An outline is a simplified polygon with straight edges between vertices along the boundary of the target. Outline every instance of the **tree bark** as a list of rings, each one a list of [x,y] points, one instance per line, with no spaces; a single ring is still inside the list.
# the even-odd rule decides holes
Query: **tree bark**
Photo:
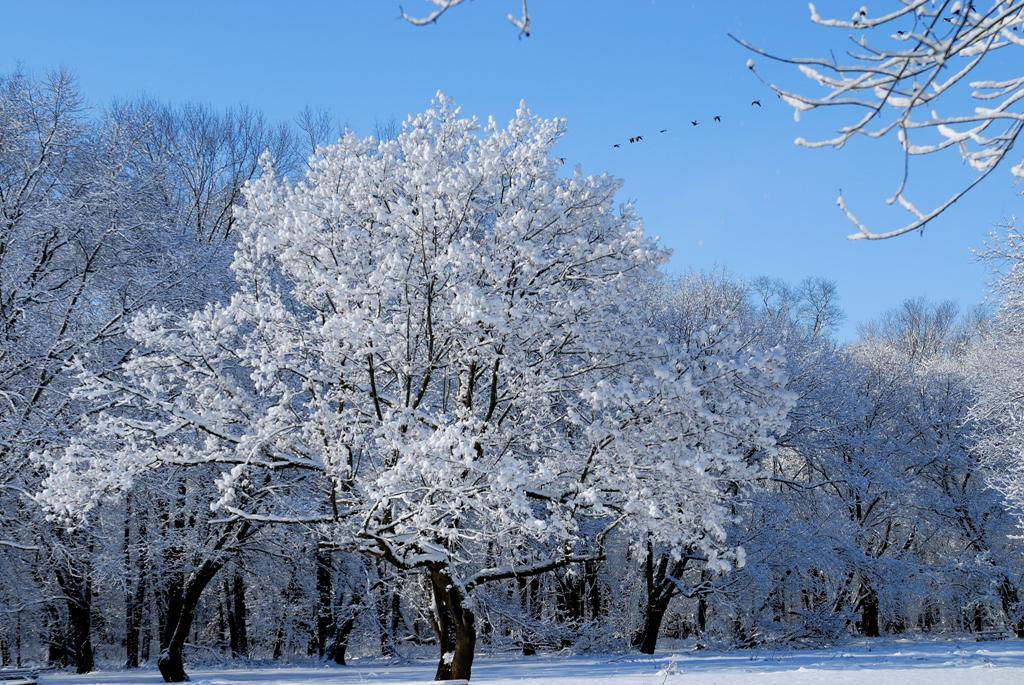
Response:
[[[475,617],[472,611],[465,606],[463,593],[455,584],[449,574],[441,566],[433,566],[428,569],[434,602],[435,628],[439,641],[440,655],[435,680],[440,681],[449,680],[470,679],[475,650],[476,636]]]
[[[380,651],[382,657],[392,657],[396,655],[393,630],[395,624],[393,606],[396,597],[394,592],[386,588],[383,583],[378,583],[379,588],[376,594],[375,606],[380,628]],[[380,563],[377,568],[377,575],[380,579],[385,575],[384,566]]]
[[[227,609],[227,625],[229,636],[229,644],[232,657],[237,658],[248,658],[247,625],[247,609],[244,579],[240,572],[236,571],[229,582],[225,579],[224,588]]]
[[[634,645],[642,654],[654,654],[663,619],[669,604],[668,600],[649,601],[645,610],[643,627],[634,638]]]
[[[76,673],[83,674],[91,672],[94,668],[94,656],[91,638],[91,615],[92,611],[91,592],[91,582],[85,578],[81,595],[77,598],[69,598],[68,607],[68,615],[70,630],[74,651]]]
[[[356,622],[361,604],[361,599],[353,593],[348,603],[346,616],[337,625],[331,644],[328,649],[326,656],[337,664],[342,666],[346,665],[346,657],[349,639]]]
[[[192,627],[201,594],[224,563],[206,560],[200,566],[185,582],[179,596],[170,598],[171,604],[168,608],[168,616],[176,618],[175,622],[164,627],[163,633],[168,637],[157,661],[158,668],[165,682],[183,682],[188,680],[183,663],[183,649]]]
[[[53,604],[47,603],[44,612],[47,628],[47,666],[60,669],[64,668],[70,664],[67,646],[67,638],[58,608]]]
[[[879,604],[877,593],[865,583],[862,587],[862,596],[860,602],[861,615],[860,630],[861,634],[866,637],[880,637]]]
[[[541,615],[540,596],[540,580],[537,575],[530,578],[518,578],[517,581],[522,608],[534,621],[539,621]],[[534,656],[538,647],[531,639],[525,628],[522,640],[522,655],[527,656]]]
[[[1021,609],[1018,590],[1007,576],[1004,574],[999,586],[999,594],[1003,610],[1011,624],[1015,634],[1019,638],[1024,637],[1024,613]]]
[[[55,574],[58,583],[66,599],[68,631],[71,643],[71,654],[78,674],[83,674],[94,670],[94,657],[91,639],[92,607],[92,592],[91,579],[88,570],[57,570]]]
[[[126,621],[125,634],[126,658],[125,667],[130,669],[139,667],[140,637],[142,627],[143,609],[146,597],[146,568],[145,557],[140,544],[138,554],[133,563],[131,551],[131,528],[133,517],[133,507],[129,496],[126,506],[124,553],[126,571],[130,574],[134,565],[136,573],[134,588],[129,585],[125,593],[125,617]],[[146,527],[144,519],[140,518],[137,530],[138,540],[143,541],[146,535]]]
[[[333,560],[329,551],[318,549],[315,554],[316,576],[317,608],[316,621],[316,635],[317,655],[322,658],[333,648],[330,644],[335,622],[334,617]],[[340,663],[344,664],[344,654]]]
[[[680,578],[686,569],[687,558],[673,562],[670,570],[670,558],[666,555],[655,557],[653,545],[648,542],[643,571],[646,589],[646,598],[642,628],[633,635],[632,646],[645,654],[654,654],[663,619],[672,600],[680,592],[672,578]]]

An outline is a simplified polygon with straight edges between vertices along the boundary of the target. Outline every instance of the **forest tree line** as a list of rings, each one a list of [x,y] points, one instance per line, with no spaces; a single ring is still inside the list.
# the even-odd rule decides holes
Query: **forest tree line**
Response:
[[[62,73],[41,80],[13,73],[0,84],[0,665],[157,666],[168,682],[185,679],[184,662],[237,658],[295,660],[438,653],[438,679],[469,677],[476,651],[653,650],[663,638],[734,647],[829,642],[851,635],[956,634],[1000,627],[1024,637],[1024,576],[1012,476],[1014,397],[996,393],[1015,358],[1016,271],[996,282],[1003,306],[994,312],[959,312],[953,304],[910,300],[841,342],[835,334],[843,317],[834,283],[815,277],[796,284],[715,273],[666,278],[667,252],[645,234],[632,206],[616,204],[617,180],[568,171],[551,152],[565,126],[520,108],[506,128],[467,119],[441,94],[425,112],[365,139],[346,132],[336,141],[328,117],[307,111],[293,124],[273,125],[254,110],[126,100],[99,111],[86,107],[71,77]],[[989,252],[1000,264],[1024,262],[1013,232]]]

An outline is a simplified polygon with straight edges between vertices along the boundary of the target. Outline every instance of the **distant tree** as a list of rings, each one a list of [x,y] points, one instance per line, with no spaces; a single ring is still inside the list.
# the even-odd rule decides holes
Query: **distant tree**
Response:
[[[1024,178],[1024,162],[1011,153],[1024,128],[1024,76],[1015,72],[1024,44],[1024,5],[1016,1],[993,0],[965,2],[961,0],[894,0],[878,13],[854,3],[850,19],[823,18],[811,3],[811,20],[814,24],[851,34],[837,61],[835,53],[809,58],[782,57],[737,38],[741,44],[772,60],[797,66],[801,73],[820,88],[814,93],[796,91],[771,82],[766,82],[798,115],[815,109],[836,108],[852,116],[833,138],[815,141],[797,138],[798,146],[842,148],[855,137],[882,138],[896,137],[904,156],[902,178],[887,204],[898,204],[911,215],[907,224],[890,230],[874,231],[851,211],[841,193],[837,205],[857,230],[850,239],[885,239],[924,228],[998,168],[1005,159],[1011,158],[1011,175]],[[977,173],[974,178],[931,208],[921,209],[910,197],[911,158],[923,156],[938,158],[941,151],[956,148],[962,161]],[[747,67],[759,74],[753,59]]]
[[[174,562],[188,515],[179,509],[191,490],[186,483],[164,484],[171,497],[138,497],[70,534],[43,513],[33,496],[46,474],[46,465],[31,459],[31,453],[67,442],[95,406],[87,397],[72,397],[78,373],[115,374],[132,346],[125,329],[134,315],[157,303],[173,311],[189,310],[221,295],[233,246],[232,225],[242,186],[257,169],[261,152],[272,148],[288,164],[291,132],[265,124],[261,116],[243,109],[220,113],[201,107],[170,108],[145,101],[118,104],[90,118],[72,78],[62,71],[40,80],[18,73],[0,78],[0,549],[0,603],[12,612],[18,641],[22,630],[44,632],[52,663],[92,670],[96,585],[115,576],[112,559],[124,564],[126,664],[137,665],[143,628],[141,612],[155,589],[163,617],[173,616],[163,602],[174,605]],[[155,587],[145,568],[161,553],[165,564]]]
[[[1014,228],[1010,228],[1002,239],[989,246],[982,254],[993,264],[996,275],[995,292],[999,296],[998,308],[989,330],[975,350],[971,358],[979,393],[979,399],[972,412],[978,424],[976,451],[987,467],[993,484],[1004,496],[1009,506],[1024,526],[1024,440],[1024,235]]]

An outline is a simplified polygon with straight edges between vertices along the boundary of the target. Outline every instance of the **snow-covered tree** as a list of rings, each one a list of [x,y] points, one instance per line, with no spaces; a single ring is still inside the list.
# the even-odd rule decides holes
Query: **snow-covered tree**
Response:
[[[187,317],[155,310],[134,319],[130,334],[140,349],[115,378],[83,373],[80,393],[107,406],[68,448],[47,453],[53,472],[41,497],[56,512],[74,515],[152,475],[197,470],[218,486],[209,506],[225,525],[318,524],[336,549],[358,552],[424,578],[431,592],[441,679],[470,677],[477,632],[474,595],[483,584],[529,576],[600,556],[606,536],[615,529],[658,545],[672,559],[695,556],[713,570],[726,570],[738,560],[724,541],[730,499],[758,474],[751,453],[771,454],[788,406],[778,355],[736,344],[729,326],[709,325],[681,341],[657,324],[636,300],[656,281],[665,253],[646,237],[631,207],[614,208],[619,182],[607,176],[560,175],[561,166],[549,153],[565,129],[563,121],[539,119],[522,105],[506,127],[462,117],[451,101],[440,94],[431,109],[408,119],[396,139],[382,142],[349,134],[319,152],[301,183],[278,182],[272,170],[246,188],[238,219],[239,244],[232,267],[238,290],[225,304],[211,304]]]
[[[702,360],[715,359],[710,375],[697,382],[705,406],[716,407],[732,425],[707,433],[700,444],[710,454],[742,455],[746,470],[732,466],[732,473],[721,472],[720,479],[727,484],[704,503],[705,510],[718,509],[715,517],[726,525],[721,530],[708,532],[712,541],[722,544],[728,525],[740,525],[749,510],[749,496],[754,482],[763,477],[761,465],[770,464],[776,454],[775,438],[784,428],[776,419],[765,421],[777,407],[778,398],[765,392],[764,379],[750,355],[760,349],[776,349],[777,345],[762,346],[749,325],[750,308],[745,287],[722,276],[692,275],[677,282],[666,283],[652,289],[647,300],[653,324],[665,341],[683,352],[695,368],[707,368]],[[712,589],[710,580],[732,565],[744,566],[746,553],[741,547],[728,554],[729,564],[719,564],[719,551],[704,544],[680,551],[664,545],[663,536],[647,535],[634,545],[634,555],[641,560],[644,591],[643,618],[632,638],[632,644],[644,653],[654,653],[663,620],[674,597],[698,598],[706,596]],[[752,421],[736,422],[735,417],[747,411]],[[723,402],[738,403],[735,408],[725,412]],[[669,435],[686,423],[664,428]],[[688,578],[695,570],[698,579],[691,583]],[[690,420],[689,425],[700,425],[699,421]],[[682,521],[673,525],[693,526]]]
[[[972,413],[978,422],[976,448],[978,454],[986,464],[993,484],[1003,494],[1010,509],[1024,524],[1024,460],[1021,456],[1024,448],[1024,319],[1024,236],[1012,226],[1006,234],[987,248],[982,254],[992,262],[997,277],[994,290],[998,300],[998,308],[990,329],[971,355],[971,367],[975,374],[979,397]]]
[[[850,114],[835,136],[819,140],[797,139],[797,144],[814,148],[826,147],[841,148],[856,137],[895,138],[904,157],[898,184],[887,204],[899,204],[910,216],[907,224],[888,230],[873,230],[852,212],[841,193],[837,204],[856,230],[851,239],[883,239],[922,229],[1008,160],[1012,176],[1024,178],[1024,161],[1012,151],[1024,128],[1024,76],[1016,70],[1024,44],[1024,4],[1008,0],[891,0],[878,9],[850,2],[850,18],[825,18],[810,4],[812,24],[844,34],[843,44],[825,56],[805,58],[782,57],[740,40],[743,45],[771,59],[795,66],[818,88],[812,92],[768,81],[768,85],[800,116],[803,112],[828,108]],[[930,164],[936,164],[942,150],[955,149],[974,174],[970,180],[949,189],[944,199],[923,208],[910,197],[910,159],[930,155]],[[747,66],[758,74],[754,60]]]
[[[253,113],[238,112],[223,116],[201,108],[169,109],[146,103],[121,104],[89,117],[70,75],[59,73],[40,80],[17,73],[0,79],[0,428],[0,570],[3,641],[50,642],[48,658],[55,665],[74,663],[80,671],[91,670],[94,598],[101,594],[93,575],[111,581],[112,558],[124,559],[134,587],[124,592],[127,616],[140,617],[146,595],[145,556],[159,554],[158,526],[132,506],[106,512],[92,527],[81,527],[72,535],[45,518],[33,498],[47,465],[30,460],[30,452],[67,443],[93,407],[87,398],[70,398],[77,367],[102,375],[119,366],[131,346],[124,328],[133,315],[156,303],[178,310],[195,308],[221,291],[231,253],[228,235],[241,184],[256,170],[263,149],[287,150],[289,137],[279,130],[276,135]],[[129,665],[137,665],[141,625],[133,618],[124,624]],[[156,505],[156,500],[140,495],[134,504]],[[124,535],[109,536],[109,531],[123,525]]]

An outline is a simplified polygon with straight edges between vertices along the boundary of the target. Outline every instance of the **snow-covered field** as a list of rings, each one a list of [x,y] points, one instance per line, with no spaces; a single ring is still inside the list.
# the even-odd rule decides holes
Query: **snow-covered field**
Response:
[[[947,641],[943,642],[891,641],[852,644],[839,648],[795,651],[667,652],[651,656],[602,656],[478,657],[472,682],[499,685],[525,684],[564,685],[583,683],[590,685],[798,685],[805,684],[868,685],[884,684],[907,685],[995,685],[1024,683],[1024,639],[982,643]],[[433,664],[428,661],[414,661],[397,664],[377,661],[358,661],[347,667],[322,668],[312,667],[193,670],[193,682],[205,685],[238,685],[249,683],[264,685],[350,685],[354,684],[405,685],[428,683],[432,678]],[[42,685],[129,685],[162,682],[157,673],[114,671],[86,675],[52,674],[41,679]]]

